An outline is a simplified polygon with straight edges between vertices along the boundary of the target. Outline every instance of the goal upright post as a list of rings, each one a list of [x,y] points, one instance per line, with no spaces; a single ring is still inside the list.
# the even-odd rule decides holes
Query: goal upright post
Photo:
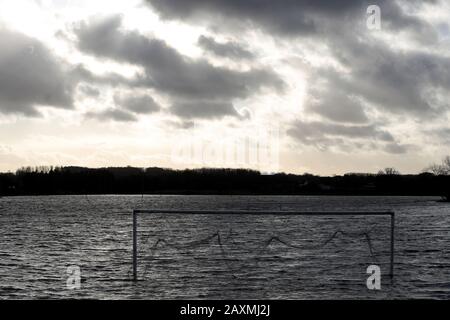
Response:
[[[133,232],[132,230],[133,236],[133,281],[137,281],[137,211],[135,210],[133,210]]]

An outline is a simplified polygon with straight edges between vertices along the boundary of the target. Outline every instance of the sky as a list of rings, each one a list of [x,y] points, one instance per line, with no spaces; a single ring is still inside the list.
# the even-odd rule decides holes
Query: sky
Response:
[[[329,175],[351,172],[376,172],[386,167],[394,167],[403,173],[417,173],[450,153],[450,2],[443,0],[412,1],[364,0],[327,1],[323,0],[129,0],[125,1],[51,0],[0,0],[0,171],[14,171],[20,167],[41,165],[102,167],[111,166],[165,167],[178,169],[206,167],[251,168],[267,173],[284,172]]]

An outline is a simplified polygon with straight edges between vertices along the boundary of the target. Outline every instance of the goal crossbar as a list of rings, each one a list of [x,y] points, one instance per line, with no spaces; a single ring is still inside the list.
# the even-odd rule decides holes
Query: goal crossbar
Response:
[[[132,211],[133,225],[132,237],[133,241],[132,257],[133,265],[133,281],[138,281],[138,272],[137,268],[138,262],[137,233],[138,235],[137,227],[138,223],[137,218],[139,214],[172,214],[195,215],[242,215],[289,216],[389,216],[391,224],[390,229],[390,277],[393,278],[394,274],[394,256],[395,212],[391,211],[368,211],[364,212],[358,211],[282,211],[228,210],[177,210],[137,209]]]

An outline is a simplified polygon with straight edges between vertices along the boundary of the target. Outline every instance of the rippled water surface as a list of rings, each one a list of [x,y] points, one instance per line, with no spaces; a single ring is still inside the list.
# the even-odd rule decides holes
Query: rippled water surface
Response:
[[[183,298],[206,299],[298,299],[427,298],[450,299],[450,204],[438,203],[436,198],[399,197],[217,196],[53,196],[49,197],[0,198],[0,298],[19,298],[167,299]],[[392,281],[389,276],[390,224],[389,217],[333,216],[328,217],[271,215],[184,215],[140,214],[138,221],[138,282],[131,282],[132,260],[132,219],[131,210],[136,208],[159,209],[267,210],[332,211],[377,211],[392,210],[396,212],[395,251],[395,275]],[[381,266],[382,287],[380,291],[371,291],[366,288],[367,267],[373,264]],[[67,285],[69,266],[79,266],[82,278],[80,290],[69,290]]]

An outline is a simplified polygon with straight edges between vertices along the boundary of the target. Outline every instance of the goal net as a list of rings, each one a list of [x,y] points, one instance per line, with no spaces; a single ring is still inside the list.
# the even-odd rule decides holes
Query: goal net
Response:
[[[272,297],[274,293],[281,297],[285,294],[304,290],[320,292],[326,288],[331,289],[341,286],[364,286],[368,276],[366,272],[368,265],[378,265],[387,280],[392,271],[393,255],[393,213],[352,213],[240,212],[178,212],[174,211],[160,212],[153,211],[135,211],[136,226],[134,259],[136,276],[139,280],[148,281],[157,287],[184,293],[191,292],[195,296],[206,290],[211,296],[220,297],[219,293],[241,289],[245,292],[268,290]]]

